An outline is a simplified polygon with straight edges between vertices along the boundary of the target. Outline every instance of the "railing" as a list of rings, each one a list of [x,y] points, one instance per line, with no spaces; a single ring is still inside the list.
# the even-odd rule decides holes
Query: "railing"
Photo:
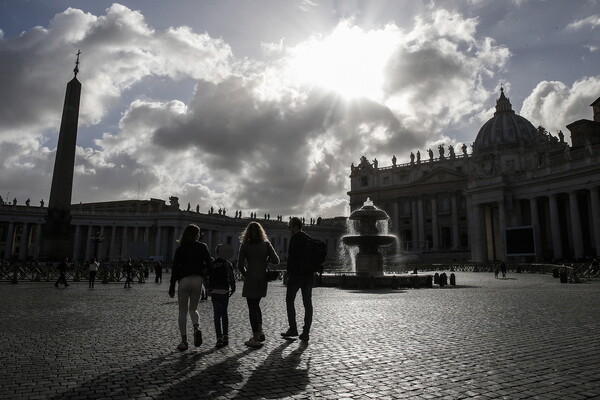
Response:
[[[41,264],[37,262],[28,262],[10,264],[6,262],[0,262],[0,281],[9,281],[17,284],[19,281],[36,282],[46,282],[55,281],[60,275],[57,267],[57,263],[47,263]],[[98,269],[96,280],[103,283],[120,282],[126,279],[126,275],[124,270],[125,262],[111,262],[107,263],[102,263]],[[87,281],[89,277],[89,269],[87,265],[76,263],[72,263],[68,265],[66,275],[67,280],[72,282]],[[142,283],[146,281],[146,272],[154,272],[154,264],[150,263],[138,267],[134,266],[132,280]],[[168,272],[168,266],[163,265],[163,272]]]

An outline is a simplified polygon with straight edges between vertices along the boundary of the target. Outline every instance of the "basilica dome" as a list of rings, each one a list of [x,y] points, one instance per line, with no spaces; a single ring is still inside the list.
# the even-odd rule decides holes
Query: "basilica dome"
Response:
[[[534,142],[538,132],[536,128],[525,118],[516,114],[513,110],[509,99],[505,97],[503,88],[501,88],[501,94],[497,102],[495,115],[483,125],[478,134],[473,145],[474,150],[481,151],[495,146],[516,145]]]

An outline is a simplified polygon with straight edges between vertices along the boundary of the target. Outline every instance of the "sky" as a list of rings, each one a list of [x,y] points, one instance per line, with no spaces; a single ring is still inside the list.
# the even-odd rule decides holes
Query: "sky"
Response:
[[[395,155],[400,163],[408,162],[410,152],[437,146],[471,144],[483,124],[492,117],[501,84],[515,111],[555,135],[561,129],[570,139],[566,125],[579,119],[592,119],[591,103],[600,96],[600,0],[470,0],[458,1],[376,0],[252,0],[128,0],[113,3],[96,0],[0,0],[0,196],[23,204],[28,197],[34,206],[48,200],[66,84],[72,79],[77,50],[81,50],[78,79],[82,86],[72,203],[178,197],[181,207],[226,208],[230,216],[237,210],[286,216],[329,217],[349,215],[350,166],[364,156],[385,168]]]

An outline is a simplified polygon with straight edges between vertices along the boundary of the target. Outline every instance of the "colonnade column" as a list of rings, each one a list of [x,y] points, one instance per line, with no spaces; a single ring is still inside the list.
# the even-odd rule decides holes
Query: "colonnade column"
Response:
[[[88,231],[86,237],[86,245],[85,256],[85,260],[89,260],[92,256],[92,245],[91,238],[93,230],[93,226],[89,224],[88,229]]]
[[[109,259],[112,260],[114,259],[116,254],[115,250],[116,234],[116,226],[113,224],[111,227],[110,245],[109,254]]]
[[[105,254],[105,241],[104,239],[98,242],[97,254],[95,255],[98,261],[103,259]],[[103,225],[101,226],[100,227],[100,237],[104,238],[105,230],[105,226]]]
[[[439,234],[438,223],[437,204],[437,200],[434,194],[431,199],[431,210],[432,232],[432,246],[433,250],[439,250],[440,246],[439,245]]]
[[[574,255],[576,259],[581,259],[584,255],[583,241],[581,223],[579,209],[576,192],[569,192],[569,203],[571,218],[571,227],[574,250]]]
[[[13,241],[14,233],[14,222],[11,221],[9,224],[9,228],[8,228],[6,245],[5,250],[5,259],[9,260],[11,258],[12,254]]]
[[[155,245],[154,254],[159,256],[162,255],[161,244],[161,235],[162,227],[161,227],[157,225],[155,241]]]
[[[542,252],[541,246],[541,242],[539,220],[539,213],[537,204],[537,200],[534,196],[534,198],[530,199],[530,204],[531,224],[533,225],[534,237],[535,254],[536,260],[540,260]]]
[[[418,239],[418,235],[419,229],[418,230],[419,223],[417,207],[417,202],[415,198],[411,198],[411,204],[412,232],[412,242],[413,240],[412,247],[413,249],[416,248],[415,243]]]
[[[179,238],[180,237],[182,228],[179,226],[175,226],[174,229],[174,237],[172,251],[172,257],[174,257],[175,251],[176,250],[178,246],[178,242],[177,241]]]
[[[27,258],[26,257],[27,253],[26,253],[28,242],[28,236],[29,225],[27,222],[23,224],[22,228],[22,232],[20,240],[19,251],[19,259],[23,260]]]
[[[600,189],[597,187],[591,189],[590,193],[591,197],[591,210],[593,226],[594,241],[595,245],[596,255],[600,257]]]
[[[457,200],[457,194],[452,192],[451,197],[451,216],[452,222],[452,250],[456,250],[460,247],[459,228],[459,220]]]
[[[123,259],[125,259],[127,256],[127,227],[123,225],[122,230],[123,234],[122,235],[121,257]]]
[[[558,212],[557,198],[557,194],[553,194],[549,196],[550,217],[552,241],[554,254],[554,258],[558,260],[563,258],[562,246],[560,228]]]
[[[73,251],[72,260],[77,260],[79,257],[79,249],[81,225],[76,225],[75,228],[74,246]]]
[[[37,259],[39,256],[39,254],[41,246],[42,228],[42,224],[38,223],[36,227],[36,239],[34,251],[33,256],[34,259]]]

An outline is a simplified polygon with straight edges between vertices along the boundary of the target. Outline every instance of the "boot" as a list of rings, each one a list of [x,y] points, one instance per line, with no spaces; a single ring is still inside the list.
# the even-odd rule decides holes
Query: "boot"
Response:
[[[253,332],[253,337],[247,341],[245,343],[246,346],[257,348],[262,346],[262,344],[259,339],[260,337],[260,333],[258,332]]]
[[[262,325],[263,324],[259,324],[258,327],[259,340],[260,342],[264,342],[266,339],[266,338],[263,332]]]

